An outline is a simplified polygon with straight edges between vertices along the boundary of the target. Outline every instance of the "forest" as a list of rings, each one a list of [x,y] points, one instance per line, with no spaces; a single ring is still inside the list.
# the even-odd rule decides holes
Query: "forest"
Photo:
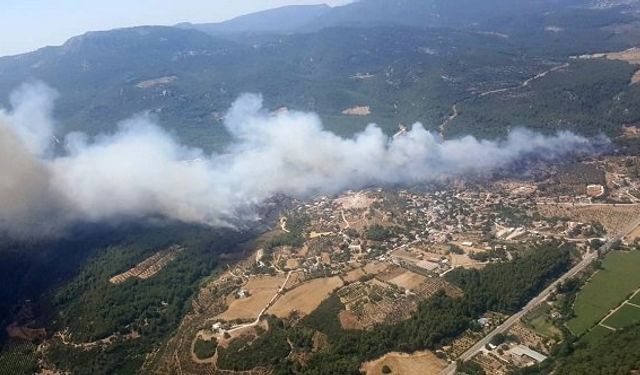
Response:
[[[78,350],[57,340],[52,340],[47,357],[58,368],[70,371],[75,374],[132,374],[137,373],[147,353],[164,340],[174,331],[190,307],[190,300],[201,287],[201,283],[223,263],[218,256],[222,253],[240,253],[243,243],[255,237],[255,233],[229,230],[213,230],[207,227],[176,224],[168,226],[150,228],[109,247],[89,258],[79,274],[52,295],[53,309],[57,312],[50,324],[54,328],[63,331],[68,329],[73,343],[89,343],[110,337],[115,342],[103,350],[99,347],[90,347],[86,350]],[[147,280],[132,278],[120,284],[110,284],[109,278],[127,270],[152,254],[174,244],[180,244],[186,249],[160,272]]]
[[[559,365],[554,372],[563,375],[595,374],[610,375],[624,375],[636,373],[640,370],[640,329],[640,325],[636,325],[605,336],[596,342],[592,342],[584,344],[579,344],[573,353],[566,357],[559,359]]]

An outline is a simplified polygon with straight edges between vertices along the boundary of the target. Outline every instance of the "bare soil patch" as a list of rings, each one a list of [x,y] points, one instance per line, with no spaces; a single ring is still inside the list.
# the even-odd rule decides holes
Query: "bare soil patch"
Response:
[[[368,196],[366,193],[358,192],[358,193],[346,195],[342,197],[335,199],[334,203],[338,204],[343,208],[347,210],[354,209],[365,209],[369,207],[376,200],[373,198]]]
[[[46,330],[43,328],[32,328],[25,326],[21,326],[14,323],[6,327],[7,336],[14,339],[20,339],[28,341],[40,340],[46,338],[47,334]]]
[[[142,81],[137,84],[136,83],[136,87],[143,89],[146,89],[158,86],[169,84],[177,80],[177,76],[163,76],[165,77],[161,77],[154,79]]]
[[[364,268],[364,271],[368,274],[374,274],[374,275],[384,271],[388,266],[388,264],[382,262],[376,261],[375,262],[371,262],[366,264]]]
[[[485,266],[485,264],[481,262],[471,259],[468,255],[464,254],[451,254],[450,259],[451,257],[451,265],[455,267],[472,268],[481,268]]]
[[[394,352],[388,354],[378,359],[363,363],[360,369],[361,373],[369,375],[374,375],[382,374],[382,370],[383,366],[387,366],[392,370],[392,374],[408,374],[437,375],[447,366],[447,362],[437,357],[434,353],[428,351],[424,351],[411,354]]]
[[[348,330],[363,330],[367,328],[362,325],[360,321],[356,315],[351,311],[345,310],[339,311],[338,317],[342,328]]]
[[[410,271],[406,271],[401,274],[387,281],[390,283],[409,290],[415,290],[428,279],[424,276],[420,275]]]
[[[367,116],[371,114],[371,108],[368,106],[356,106],[354,107],[348,108],[343,111],[342,110],[342,114],[352,116]]]
[[[358,281],[363,276],[366,274],[363,268],[357,268],[355,269],[350,271],[344,275],[343,274],[343,279],[346,283],[350,283]]]
[[[640,130],[637,126],[631,125],[627,125],[629,126],[623,126],[622,129],[623,131],[622,138],[629,139],[636,139],[640,138]]]
[[[626,241],[631,242],[635,241],[635,240],[640,238],[640,226],[638,226],[627,236],[625,238]]]

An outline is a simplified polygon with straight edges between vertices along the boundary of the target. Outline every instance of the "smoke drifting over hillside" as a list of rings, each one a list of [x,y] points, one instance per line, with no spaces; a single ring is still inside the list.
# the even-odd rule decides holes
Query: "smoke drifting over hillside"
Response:
[[[590,151],[589,140],[566,132],[547,137],[524,130],[515,130],[503,141],[483,141],[470,137],[454,140],[441,141],[417,123],[403,136],[389,138],[374,124],[352,138],[342,138],[323,129],[320,119],[314,114],[298,112],[272,114],[263,109],[261,96],[243,95],[233,104],[226,117],[225,125],[234,139],[224,153],[208,155],[201,150],[184,146],[144,115],[122,122],[114,133],[91,138],[79,133],[68,134],[64,139],[64,153],[54,157],[50,151],[54,130],[51,114],[55,92],[40,83],[21,87],[12,98],[12,109],[0,114],[0,149],[0,205],[0,229],[16,235],[51,232],[70,223],[84,221],[97,222],[162,216],[170,219],[220,226],[251,218],[251,209],[277,193],[302,197],[317,193],[332,193],[364,186],[429,182],[447,176],[498,169],[531,155],[554,158],[578,151]]]

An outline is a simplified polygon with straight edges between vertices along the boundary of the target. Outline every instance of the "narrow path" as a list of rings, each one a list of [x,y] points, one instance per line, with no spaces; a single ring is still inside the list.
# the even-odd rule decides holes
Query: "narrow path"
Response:
[[[350,227],[350,223],[349,222],[346,218],[343,210],[341,210],[341,216],[343,220],[346,225],[345,229],[348,229]]]
[[[287,221],[286,217],[282,217],[280,220],[280,226],[283,231],[287,233],[291,233],[290,232],[286,227]]]
[[[268,309],[277,301],[282,294],[291,276],[294,272],[298,272],[300,270],[292,270],[288,272],[287,277],[283,283],[278,290],[267,304],[263,308],[259,313],[255,320],[253,322],[237,325],[225,331],[227,332],[233,332],[237,330],[253,326],[259,324],[260,320]]]
[[[630,305],[637,308],[640,308],[640,306],[630,302],[640,291],[640,287],[627,299],[618,305],[615,309],[611,310],[608,314],[599,321],[597,325],[599,325],[605,328],[611,329],[615,331],[617,329],[612,327],[611,327],[604,324],[605,321],[610,317],[620,310],[620,309],[626,305]]]
[[[566,68],[571,64],[569,63],[564,63],[564,64],[553,67],[534,76],[527,79],[519,84],[503,88],[490,90],[478,93],[476,97],[483,97],[515,90],[529,86],[533,82],[545,77],[549,74],[558,70]],[[457,119],[460,113],[459,110],[459,105],[474,98],[472,97],[455,103],[452,107],[452,113],[439,127],[439,134],[443,139],[447,129],[451,124],[451,123]]]
[[[458,105],[460,103],[455,103],[452,107],[452,113],[439,127],[439,132],[441,137],[444,138],[444,135],[447,127],[459,116]]]
[[[612,331],[616,331],[616,329],[612,327],[606,325],[602,323],[599,323],[598,325],[604,328],[608,329]]]

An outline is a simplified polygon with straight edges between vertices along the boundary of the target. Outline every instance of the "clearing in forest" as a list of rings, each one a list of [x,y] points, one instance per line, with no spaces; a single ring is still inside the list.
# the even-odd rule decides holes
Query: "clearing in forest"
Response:
[[[394,352],[389,353],[378,359],[364,363],[359,370],[366,375],[375,375],[385,373],[381,370],[387,365],[392,374],[413,374],[434,375],[438,374],[447,366],[447,362],[437,357],[434,353],[427,351],[423,351],[410,354]]]
[[[125,272],[112,277],[109,281],[113,284],[120,284],[132,277],[136,277],[140,279],[147,279],[155,275],[160,271],[174,259],[177,257],[180,252],[184,250],[184,248],[177,245],[156,253],[129,270]]]

